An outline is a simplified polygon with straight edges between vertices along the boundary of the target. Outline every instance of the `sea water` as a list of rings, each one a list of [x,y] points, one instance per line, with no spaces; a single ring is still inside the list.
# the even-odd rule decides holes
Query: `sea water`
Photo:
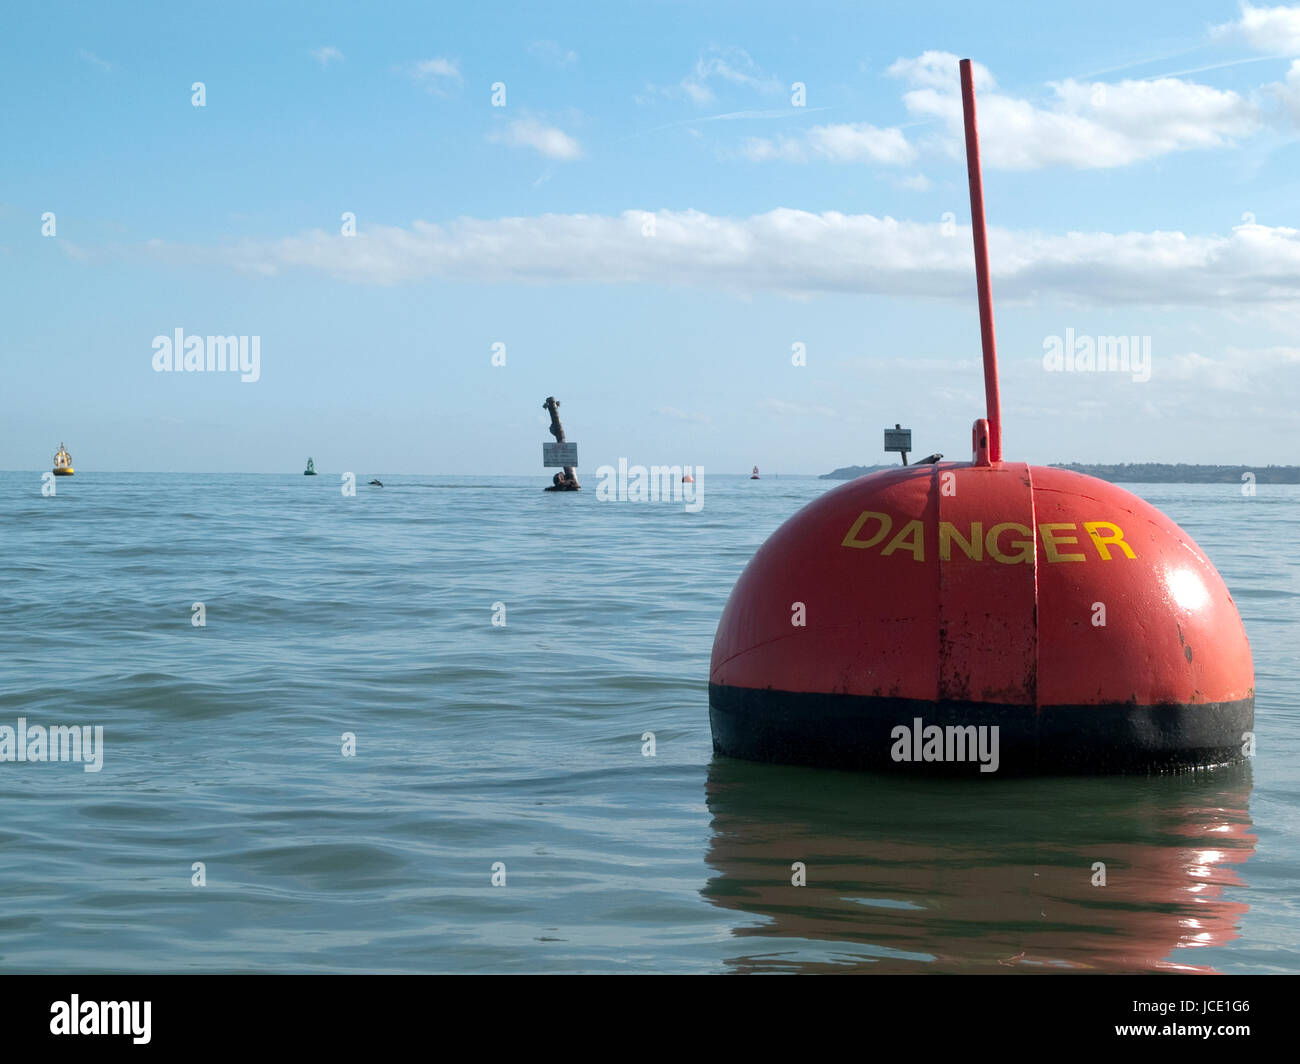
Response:
[[[707,972],[1300,971],[1300,636],[1295,486],[1127,485],[1185,527],[1219,568],[1243,616],[1257,667],[1257,757],[1239,766],[1168,777],[920,780],[714,759],[708,722],[707,671],[713,632],[733,582],[761,542],[802,505],[836,485],[816,478],[707,474],[706,506],[597,500],[593,492],[543,493],[544,478],[393,476],[345,495],[339,477],[80,473],[43,496],[40,473],[0,473],[0,726],[102,730],[98,771],[84,758],[0,762],[0,971]]]

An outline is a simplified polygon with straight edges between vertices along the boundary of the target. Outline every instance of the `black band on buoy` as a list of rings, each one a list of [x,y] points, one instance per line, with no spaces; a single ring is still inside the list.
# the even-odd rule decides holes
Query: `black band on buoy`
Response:
[[[998,727],[998,775],[1172,772],[1243,760],[1244,734],[1253,728],[1254,697],[1231,702],[1144,706],[1125,704],[1036,706],[816,693],[800,693],[709,684],[710,720],[716,754],[749,760],[852,769],[877,769],[944,774],[981,774],[978,760],[896,760],[890,755],[897,745],[894,730],[921,721],[925,727]]]

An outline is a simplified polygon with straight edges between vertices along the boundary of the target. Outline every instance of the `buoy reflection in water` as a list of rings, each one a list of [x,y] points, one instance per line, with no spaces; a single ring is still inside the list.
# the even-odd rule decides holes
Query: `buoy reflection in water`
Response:
[[[706,861],[715,872],[701,893],[714,905],[754,914],[755,922],[733,932],[741,942],[729,962],[738,971],[1011,972],[1015,971],[1214,972],[1213,965],[1195,953],[1234,940],[1243,913],[1241,868],[1256,846],[1248,810],[1249,764],[1176,776],[998,780],[974,787],[969,780],[930,780],[757,764],[719,758],[710,766],[707,795],[713,830]],[[792,886],[795,861],[805,865],[806,886]]]

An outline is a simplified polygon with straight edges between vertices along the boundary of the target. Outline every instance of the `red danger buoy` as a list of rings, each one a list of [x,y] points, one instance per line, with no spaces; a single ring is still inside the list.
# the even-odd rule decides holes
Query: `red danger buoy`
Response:
[[[1244,628],[1223,580],[1192,538],[1152,505],[1112,484],[1065,470],[1002,461],[998,383],[970,60],[961,61],[988,416],[974,423],[972,462],[911,466],[864,476],[826,494],[793,516],[760,548],[736,584],[717,628],[710,669],[710,719],[716,753],[742,758],[818,765],[1015,773],[1176,770],[1242,759],[1254,719],[1254,669]]]

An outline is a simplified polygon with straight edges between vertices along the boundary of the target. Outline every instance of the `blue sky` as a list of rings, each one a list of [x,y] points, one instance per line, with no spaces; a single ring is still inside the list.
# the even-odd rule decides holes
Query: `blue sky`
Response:
[[[297,471],[309,453],[323,471],[542,474],[543,397],[555,393],[585,470],[618,460],[799,473],[882,460],[881,428],[910,424],[917,449],[964,459],[983,398],[965,175],[957,121],[956,56],[976,59],[1008,459],[1035,461],[1300,462],[1300,237],[1295,207],[1300,189],[1300,8],[1190,2],[1061,4],[1027,14],[1023,5],[677,4],[446,7],[424,4],[33,5],[9,8],[0,47],[1,167],[0,468],[43,469],[63,439],[81,470]],[[185,334],[259,336],[261,377],[153,371],[153,337]],[[1044,347],[1070,330],[1075,337],[1150,337],[1150,375],[1048,372]],[[344,211],[356,215],[356,235],[342,235]]]

